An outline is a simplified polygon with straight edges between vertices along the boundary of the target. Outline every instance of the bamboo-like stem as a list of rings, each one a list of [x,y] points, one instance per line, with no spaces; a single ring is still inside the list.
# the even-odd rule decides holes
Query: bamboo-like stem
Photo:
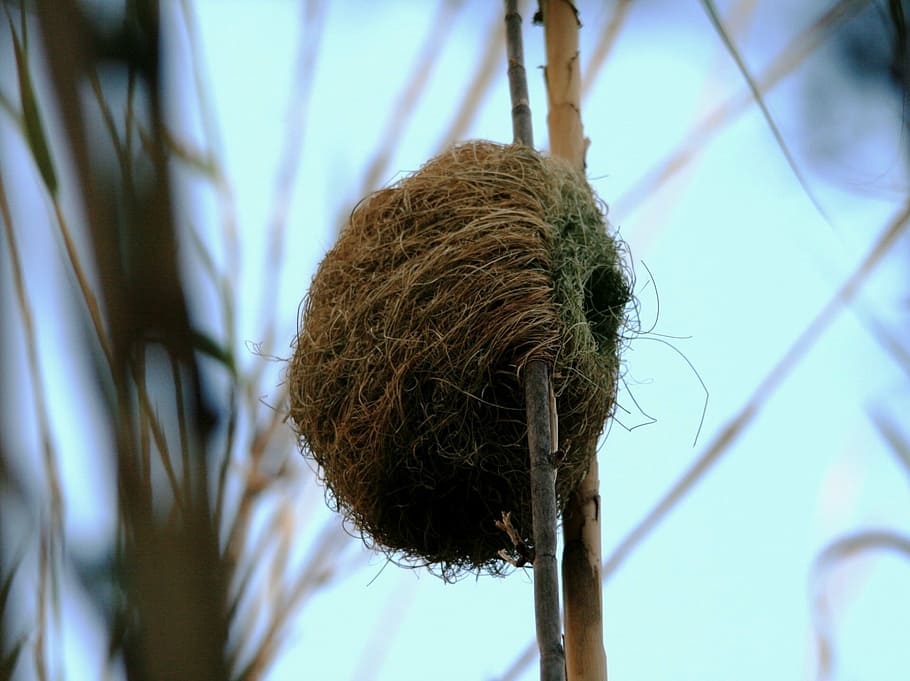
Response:
[[[564,546],[562,568],[565,616],[566,676],[568,681],[605,681],[607,677],[603,635],[601,580],[600,575],[601,551],[599,478],[596,454],[592,453],[590,469],[579,488],[570,496],[563,517]],[[581,86],[582,82],[579,59],[578,29],[580,24],[576,7],[568,0],[541,0],[545,34],[547,65],[545,71],[548,96],[548,130],[552,155],[566,160],[583,174],[585,165],[585,142],[580,111]]]
[[[555,487],[556,475],[554,456],[557,446],[555,401],[547,364],[538,360],[531,360],[525,368],[523,379],[528,429],[532,502],[532,518],[535,554],[533,563],[536,629],[540,658],[540,681],[565,681],[565,658],[562,642],[560,615],[558,569],[556,556],[557,540],[557,503]],[[533,147],[533,133],[523,52],[520,16],[517,9],[517,0],[506,0],[506,40],[514,142]]]
[[[565,604],[565,628],[567,681],[607,681],[606,658],[603,639],[601,570],[601,544],[600,505],[598,463],[595,454],[588,471],[580,486],[570,496],[563,514],[563,528],[564,544],[562,562],[563,591]]]
[[[565,677],[565,657],[561,639],[557,556],[557,509],[555,491],[556,474],[553,443],[555,414],[551,407],[551,392],[549,370],[543,361],[530,361],[525,370],[524,384],[529,440],[534,542],[535,553],[533,566],[537,640],[540,651],[540,677],[542,681],[563,681]]]
[[[524,65],[523,44],[521,30],[521,18],[517,6],[517,0],[507,0],[505,17],[506,29],[506,40],[508,64],[508,78],[512,110],[513,134],[515,143],[533,147],[533,132],[526,73]]]
[[[579,23],[577,10],[571,0],[541,0],[545,35],[547,64],[545,70],[548,99],[548,128],[551,154],[555,157],[566,159],[576,168],[583,170],[585,163],[585,142],[580,112],[580,103],[582,79],[579,60],[578,33]]]

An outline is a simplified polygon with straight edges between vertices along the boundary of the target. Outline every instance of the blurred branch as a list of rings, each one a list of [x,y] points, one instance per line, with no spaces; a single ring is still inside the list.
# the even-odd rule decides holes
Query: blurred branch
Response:
[[[191,57],[191,67],[207,150],[206,156],[210,161],[209,166],[220,212],[226,255],[226,271],[235,273],[239,271],[240,261],[240,248],[236,212],[232,188],[224,174],[223,149],[221,134],[212,105],[212,98],[207,86],[208,81],[202,56],[202,44],[195,15],[190,0],[181,0],[180,7]],[[224,320],[228,346],[235,350],[236,332],[233,318]],[[233,289],[228,284],[222,293],[232,301],[234,294]],[[233,310],[233,302],[228,306]]]
[[[106,316],[115,399],[109,407],[109,423],[116,441],[119,505],[124,529],[124,573],[113,576],[126,590],[130,624],[124,652],[128,678],[169,679],[177,668],[185,678],[226,679],[225,565],[221,562],[209,512],[205,449],[212,420],[203,403],[201,382],[195,362],[193,336],[177,266],[163,116],[158,2],[147,0],[128,4],[121,26],[112,34],[102,34],[88,22],[74,0],[37,1],[49,66],[86,209]],[[160,342],[190,382],[182,408],[192,432],[183,433],[182,443],[192,442],[193,466],[182,471],[193,491],[178,522],[160,522],[137,461],[131,378],[142,382],[136,371],[136,354]],[[143,82],[151,120],[150,160],[152,171],[117,220],[116,186],[89,165],[84,117],[77,89],[100,59],[129,71]],[[173,390],[183,392],[181,382]]]
[[[691,129],[682,145],[667,158],[644,175],[622,196],[613,205],[613,214],[626,214],[650,196],[701,152],[713,137],[717,134],[739,114],[746,110],[753,101],[753,93],[749,91],[729,98],[714,109]],[[869,0],[840,0],[806,29],[792,39],[773,61],[754,79],[755,87],[762,93],[768,92],[795,69],[827,39],[833,34],[837,26],[858,12]]]
[[[42,526],[39,550],[40,554],[37,598],[36,607],[38,611],[33,657],[39,681],[45,681],[49,678],[47,640],[51,624],[48,612],[48,581],[52,582],[54,614],[59,617],[59,601],[54,578],[57,566],[57,558],[62,550],[65,503],[58,468],[58,455],[51,432],[49,404],[46,397],[44,382],[38,357],[38,343],[31,306],[28,299],[11,212],[8,203],[2,171],[0,171],[0,215],[4,224],[12,271],[12,277],[22,325],[27,363],[32,385],[33,409],[38,426],[38,435],[41,442],[44,470],[47,483],[50,506],[50,521],[47,527]],[[0,651],[6,642],[0,637]],[[8,660],[15,665],[16,658]],[[17,658],[19,648],[14,651]],[[0,617],[4,613],[0,607]]]
[[[378,618],[367,642],[359,653],[357,665],[350,678],[360,681],[375,681],[382,678],[381,673],[383,665],[393,647],[392,643],[398,635],[405,618],[406,612],[415,595],[416,590],[413,580],[401,581],[399,588],[392,592],[379,614]]]
[[[477,63],[474,72],[469,78],[470,86],[465,96],[459,98],[458,108],[448,128],[437,144],[437,154],[441,152],[453,143],[462,139],[466,134],[476,117],[481,101],[490,91],[496,76],[500,74],[501,57],[505,44],[505,35],[502,29],[500,14],[494,13],[487,33],[482,42],[487,47]],[[529,0],[520,0],[517,8],[518,12],[523,12]]]
[[[289,618],[303,602],[317,590],[338,575],[338,568],[335,562],[340,552],[348,543],[348,538],[337,525],[337,521],[333,519],[324,525],[314,545],[309,552],[306,563],[296,570],[283,569],[284,574],[296,574],[295,579],[282,587],[273,600],[275,607],[266,630],[258,642],[253,657],[236,677],[237,681],[252,681],[262,678],[278,654]],[[277,566],[288,568],[287,558]],[[285,540],[289,540],[295,535],[286,533]],[[287,533],[291,528],[287,527],[283,530]]]
[[[866,330],[872,337],[892,358],[901,368],[910,379],[910,351],[904,344],[877,316],[872,310],[865,306],[855,305],[854,310]]]
[[[48,555],[50,538],[43,529],[39,541],[39,559],[36,604],[35,640],[33,646],[33,661],[38,681],[48,681],[51,677],[49,666],[47,645],[50,626],[47,604],[48,600],[48,585],[52,568]]]
[[[358,197],[375,190],[387,172],[393,153],[399,146],[403,135],[416,107],[417,102],[428,82],[430,75],[450,37],[455,24],[454,17],[464,4],[464,0],[440,0],[436,15],[431,22],[431,29],[426,34],[426,39],[414,60],[415,68],[392,108],[390,117],[380,138],[380,144],[364,172]],[[337,224],[342,225],[343,220],[339,219]]]
[[[711,22],[730,54],[747,84],[768,125],[779,147],[798,182],[820,215],[830,224],[830,220],[805,178],[783,137],[765,101],[761,90],[726,28],[717,10],[713,0],[701,0]]]
[[[896,424],[878,410],[870,412],[870,417],[872,421],[885,441],[890,447],[896,458],[899,465],[903,467],[905,473],[910,481],[910,442],[904,437]]]
[[[632,0],[617,0],[613,11],[610,15],[609,21],[601,32],[599,42],[582,70],[582,76],[581,95],[583,100],[587,98],[617,40],[620,32],[625,22],[632,4]]]
[[[58,454],[52,438],[48,403],[38,353],[38,340],[36,335],[32,310],[27,294],[12,217],[7,198],[2,169],[0,169],[0,215],[3,221],[12,271],[12,277],[22,325],[27,363],[32,385],[33,409],[38,426],[38,430],[43,456],[43,463],[48,486],[50,501],[50,525],[53,538],[62,537],[64,510],[64,499],[58,471]]]
[[[894,553],[910,562],[910,537],[888,530],[864,530],[831,542],[816,558],[813,563],[810,580],[815,592],[812,604],[813,608],[813,620],[815,628],[818,665],[816,678],[820,681],[825,681],[832,676],[834,664],[834,646],[830,623],[831,617],[824,589],[824,579],[827,573],[839,565],[860,555],[874,551],[884,551]]]
[[[92,70],[88,77],[96,102],[102,115],[102,119],[111,141],[120,167],[121,173],[126,190],[126,196],[129,201],[135,194],[135,188],[132,181],[132,161],[123,142],[120,138],[113,115],[104,94],[97,70]],[[125,125],[125,138],[130,136],[130,126]],[[131,99],[131,91],[127,97]]]
[[[207,88],[208,81],[202,54],[203,50],[195,12],[189,0],[180,0],[180,9],[191,55],[190,59],[195,91],[205,137],[210,152],[217,160],[217,164],[222,166],[223,150],[223,143],[217,117],[214,112],[212,104],[212,98]]]
[[[0,89],[0,107],[18,126],[22,126],[22,120],[17,108],[13,103],[11,98],[4,92]]]
[[[102,315],[101,307],[98,300],[88,282],[88,278],[70,232],[69,226],[58,199],[52,197],[52,203],[59,232],[63,240],[64,246],[68,260],[73,269],[77,284],[88,311],[91,323],[103,354],[109,368],[114,371],[114,358],[110,340]]]
[[[910,218],[910,202],[889,223],[860,264],[819,312],[764,378],[743,407],[720,431],[704,452],[662,498],[658,503],[620,543],[604,564],[602,576],[606,579],[615,572],[641,541],[655,529],[668,513],[676,506],[722,455],[729,451],[731,445],[761,410],[776,390],[803,359],[809,350],[823,335],[842,309],[849,304],[861,286],[904,231]]]
[[[14,580],[22,560],[17,560],[8,565],[5,561],[6,547],[2,533],[0,533],[0,681],[12,681],[27,635],[23,633],[14,642],[6,643],[12,639],[7,636],[8,606]],[[3,456],[0,456],[0,495],[4,494],[5,471],[2,467]],[[9,501],[0,497],[0,503]]]
[[[215,282],[224,314],[226,343],[192,328],[177,264],[177,239],[169,177],[174,160],[200,172],[213,184],[225,224],[226,242],[236,236],[229,187],[221,166],[217,131],[204,87],[199,40],[188,0],[182,4],[208,147],[202,151],[177,139],[163,124],[162,101],[172,91],[162,82],[161,39],[158,22],[171,8],[152,0],[127,3],[125,10],[104,9],[120,21],[93,22],[74,0],[38,0],[38,13],[51,79],[62,122],[64,144],[41,152],[34,129],[11,106],[9,112],[28,144],[50,198],[64,250],[104,359],[95,364],[106,426],[115,444],[119,518],[116,558],[104,563],[111,572],[94,577],[116,592],[113,604],[98,602],[109,615],[109,672],[122,662],[126,678],[145,681],[171,677],[228,679],[234,651],[228,649],[228,625],[241,619],[239,591],[228,600],[228,579],[252,594],[263,574],[269,581],[267,630],[254,649],[245,677],[261,677],[277,655],[292,616],[311,593],[341,572],[336,562],[348,538],[336,527],[320,538],[300,570],[292,564],[300,520],[292,513],[286,465],[270,472],[276,450],[288,451],[281,409],[262,409],[258,372],[241,373],[234,358],[235,312],[231,277],[237,274],[236,248],[228,245],[227,263],[220,273],[209,245],[194,229],[187,230],[202,267]],[[38,634],[33,652],[42,679],[58,673],[48,661],[59,645],[58,633],[47,626],[49,608],[56,605],[65,560],[46,542],[38,584]],[[217,359],[230,373],[230,406],[216,480],[209,484],[209,453],[214,416],[207,410],[197,360],[198,352]],[[59,179],[85,208],[85,223],[66,217],[69,201],[57,200],[51,152],[61,153],[75,170]],[[271,501],[280,501],[281,529],[269,539],[269,527],[247,546],[247,534],[267,492]],[[125,121],[108,98],[109,72],[128,75]],[[289,195],[277,198],[271,250],[280,252]],[[111,138],[116,167],[89,163],[90,147]],[[223,528],[225,508],[232,504],[234,473],[239,480],[240,504],[232,524]],[[309,40],[302,47],[304,79],[311,82],[315,44]],[[290,192],[298,159],[289,154],[280,182]],[[94,114],[104,127],[99,139],[88,138],[87,119]],[[16,48],[22,62],[21,75],[30,77],[27,44]],[[15,235],[3,192],[2,209],[13,251]],[[3,649],[0,664],[12,668],[22,644],[10,655]],[[25,324],[28,349],[37,352],[30,321]],[[73,362],[92,362],[98,353],[74,354]],[[89,250],[81,247],[79,228],[89,232]],[[90,85],[95,101],[83,102],[81,91]],[[136,120],[137,110],[150,114],[145,125]],[[224,551],[219,545],[219,529],[228,535]],[[275,553],[266,564],[257,548]],[[18,272],[24,302],[26,283]],[[313,0],[308,10],[327,6]],[[246,609],[256,617],[255,603]]]
[[[270,353],[275,340],[278,297],[284,262],[284,246],[289,210],[302,157],[304,137],[308,124],[308,114],[314,85],[317,60],[321,44],[327,7],[323,0],[308,0],[303,5],[303,15],[302,22],[304,29],[299,41],[297,60],[289,97],[282,154],[273,193],[267,236],[265,275],[259,303],[259,311],[262,316],[260,327],[263,331],[263,347]]]
[[[27,23],[24,3],[20,8],[21,14],[20,33],[17,32],[7,6],[4,6],[12,39],[18,79],[20,102],[26,140],[35,163],[50,194],[55,196],[57,189],[57,175],[49,149],[42,118],[32,82],[31,69],[29,61]]]

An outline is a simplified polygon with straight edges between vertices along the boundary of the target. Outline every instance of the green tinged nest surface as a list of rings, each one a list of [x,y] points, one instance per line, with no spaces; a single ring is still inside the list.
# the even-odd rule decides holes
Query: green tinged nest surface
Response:
[[[631,286],[616,242],[608,235],[600,204],[583,177],[566,165],[522,146],[472,142],[453,147],[398,183],[364,198],[318,269],[305,300],[289,370],[290,416],[304,452],[319,464],[331,504],[356,526],[365,540],[405,563],[431,566],[450,579],[465,571],[501,572],[504,565],[498,553],[512,544],[494,524],[507,511],[518,533],[533,546],[527,436],[521,374],[529,360],[541,359],[552,366],[559,418],[556,491],[560,510],[586,473],[605,422],[612,412],[619,365],[618,350]]]

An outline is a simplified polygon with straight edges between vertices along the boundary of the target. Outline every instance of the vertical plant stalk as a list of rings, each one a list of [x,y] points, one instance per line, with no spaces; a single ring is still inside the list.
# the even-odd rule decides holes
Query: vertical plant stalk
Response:
[[[508,64],[508,79],[512,109],[513,137],[515,143],[522,144],[534,148],[533,131],[526,72],[524,65],[523,44],[521,30],[521,18],[517,6],[517,0],[507,0],[505,17],[506,29],[506,44]]]
[[[566,678],[570,681],[605,681],[607,677],[603,633],[601,578],[601,544],[599,478],[596,454],[592,453],[590,469],[579,487],[570,497],[563,515],[564,546],[562,563],[563,591],[565,610]],[[581,84],[578,32],[580,24],[576,7],[568,0],[542,0],[547,62],[545,73],[548,97],[548,129],[552,156],[565,159],[580,172],[584,172],[586,146],[580,112]]]
[[[6,241],[9,251],[13,282],[23,328],[28,370],[32,380],[33,406],[38,425],[38,430],[41,441],[44,465],[50,499],[50,542],[63,537],[64,500],[58,467],[58,455],[53,441],[49,413],[49,407],[39,360],[37,338],[31,304],[28,299],[18,246],[13,228],[13,220],[7,199],[4,180],[0,173],[0,216],[5,228]]]
[[[583,170],[585,165],[585,142],[580,111],[580,103],[582,82],[579,55],[578,29],[580,24],[576,7],[570,0],[540,0],[544,24],[547,64],[544,70],[548,97],[548,114],[547,119],[551,154],[555,157],[566,159],[577,169]]]
[[[601,571],[601,539],[599,477],[598,463],[595,455],[586,476],[578,488],[570,496],[563,514],[563,526],[564,544],[562,560],[563,595],[565,603],[565,638],[567,665],[567,681],[606,681],[607,677],[603,630]]]
[[[555,489],[556,473],[554,462],[554,449],[556,413],[551,400],[552,390],[548,368],[543,361],[530,361],[525,369],[524,384],[529,440],[534,542],[535,554],[533,561],[536,628],[540,657],[540,681],[563,681],[565,677],[565,656],[562,644],[559,598],[557,550],[557,509]]]
[[[532,516],[535,555],[533,564],[536,630],[540,657],[540,681],[565,681],[565,658],[562,644],[559,597],[558,568],[556,555],[557,541],[557,504],[555,486],[556,412],[549,370],[544,362],[532,359],[524,369],[524,384],[530,465]],[[520,16],[517,10],[517,0],[506,0],[506,40],[514,142],[533,147],[532,123],[523,53]]]

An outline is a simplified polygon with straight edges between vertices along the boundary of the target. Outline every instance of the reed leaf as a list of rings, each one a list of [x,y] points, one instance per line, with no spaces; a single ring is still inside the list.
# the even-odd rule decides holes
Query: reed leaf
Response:
[[[7,18],[12,36],[17,72],[20,99],[27,143],[47,189],[51,195],[56,195],[58,184],[57,177],[47,141],[41,114],[31,78],[29,60],[26,48],[27,38],[25,33],[24,10],[23,6],[22,39],[18,34],[11,18],[7,12]]]

